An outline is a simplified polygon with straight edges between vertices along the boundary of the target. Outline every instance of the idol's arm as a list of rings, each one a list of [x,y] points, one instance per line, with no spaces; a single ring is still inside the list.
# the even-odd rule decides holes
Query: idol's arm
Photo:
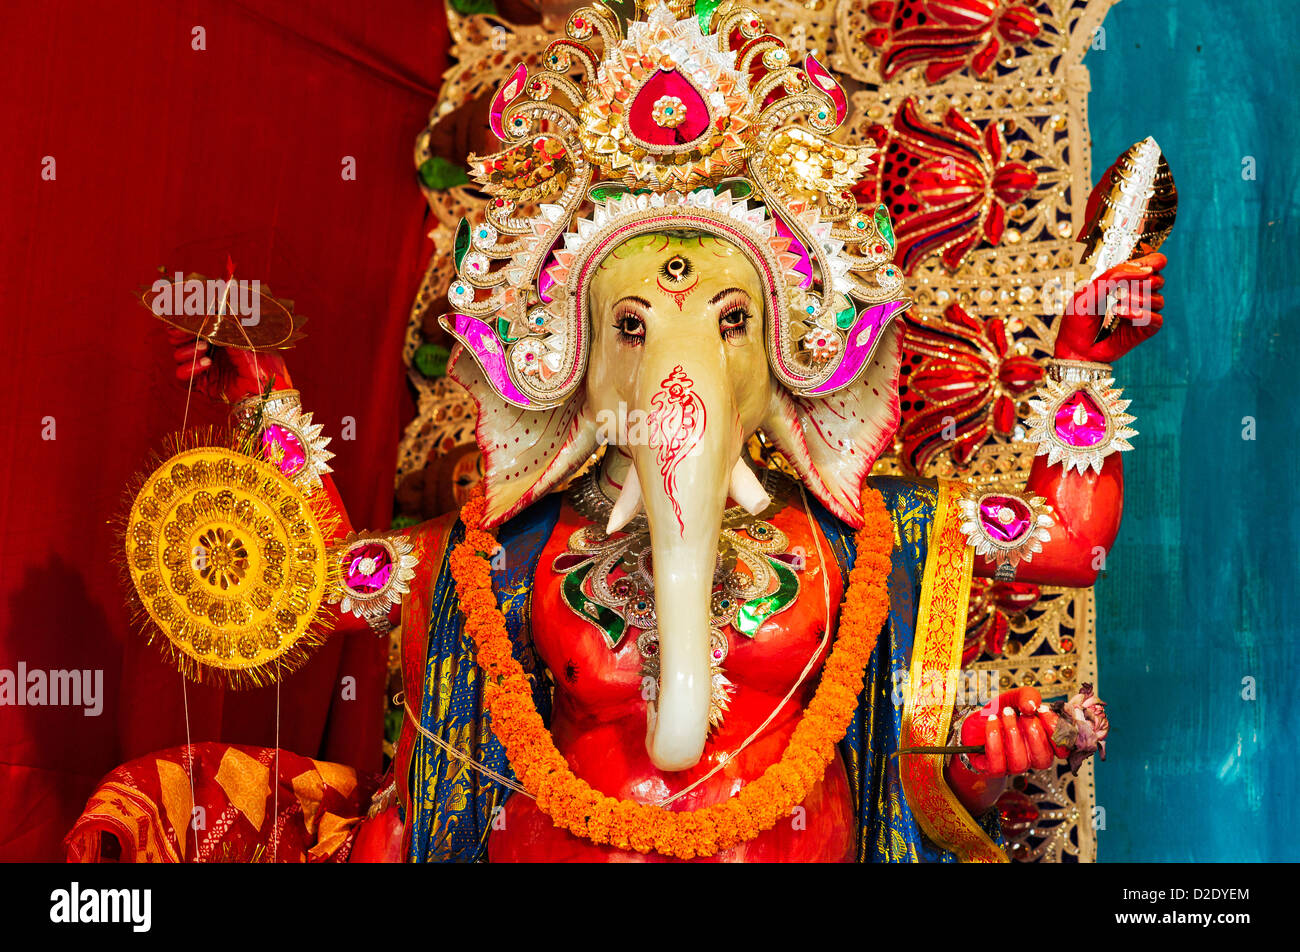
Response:
[[[209,398],[227,403],[232,410],[232,424],[237,428],[246,420],[245,409],[263,397],[269,405],[289,394],[296,394],[284,359],[279,354],[217,347],[176,330],[168,330],[168,338],[176,348],[173,353],[177,379],[191,382],[195,390]],[[326,625],[337,635],[381,629],[384,618],[366,619],[338,609],[337,605],[326,606]],[[353,531],[345,506],[329,473],[324,471],[320,474],[321,490],[340,523],[330,542],[342,539]],[[400,624],[400,602],[387,613],[388,624]]]
[[[1023,494],[972,491],[963,502],[964,530],[976,548],[975,573],[983,577],[1074,587],[1092,586],[1118,533],[1123,503],[1123,464],[1118,449],[1127,449],[1131,418],[1114,388],[1110,364],[1160,329],[1164,255],[1149,254],[1104,273],[1071,298],[1058,333],[1048,381],[1035,407],[1028,436],[1040,445]],[[1047,767],[1070,752],[1052,740],[1058,715],[1044,704],[1036,689],[1024,688],[1004,693],[989,704],[964,716],[954,733],[954,743],[983,748],[983,752],[951,757],[945,771],[948,783],[966,808],[976,815],[991,808],[1006,787],[1007,777]]]
[[[1122,413],[1126,400],[1116,409],[1101,398],[1110,392],[1111,364],[1160,328],[1164,256],[1156,253],[1120,265],[1086,285],[1072,299],[1062,319],[1049,372],[1052,378],[1041,393],[1040,426],[1031,424],[1029,436],[1040,443],[1023,495],[1030,506],[1044,506],[1039,532],[1040,551],[1034,551],[1014,565],[1016,581],[1085,588],[1095,582],[1119,530],[1124,495],[1123,466],[1119,452],[1101,453],[1115,436],[1124,449],[1129,415]],[[1008,569],[997,572],[1005,560],[995,551],[977,555],[975,573],[986,578],[1009,577]],[[1072,459],[1082,460],[1091,454],[1097,454],[1097,464],[1070,465]],[[1113,329],[1102,332],[1106,320],[1117,322]],[[1078,395],[1076,391],[1089,385],[1097,389]]]

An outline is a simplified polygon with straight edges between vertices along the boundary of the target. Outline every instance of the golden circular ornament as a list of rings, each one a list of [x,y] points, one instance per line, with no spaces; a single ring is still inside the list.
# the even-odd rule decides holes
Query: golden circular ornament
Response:
[[[228,449],[210,446],[178,452],[147,476],[130,509],[125,540],[126,562],[131,581],[150,620],[168,641],[185,671],[196,676],[199,668],[214,669],[237,686],[273,680],[268,669],[293,668],[302,660],[306,646],[317,642],[313,630],[325,593],[329,575],[325,536],[311,502],[273,465]]]

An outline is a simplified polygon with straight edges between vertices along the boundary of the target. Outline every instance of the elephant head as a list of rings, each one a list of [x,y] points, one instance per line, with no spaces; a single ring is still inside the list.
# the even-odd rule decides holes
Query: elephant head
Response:
[[[604,465],[611,484],[621,486],[607,528],[614,533],[644,507],[650,533],[659,641],[660,685],[648,713],[647,749],[654,763],[663,770],[683,770],[699,761],[710,725],[710,606],[720,529],[728,498],[757,514],[770,504],[744,453],[747,438],[761,429],[797,469],[806,485],[832,512],[852,525],[860,525],[860,485],[899,421],[897,329],[886,320],[858,380],[822,399],[793,394],[776,380],[770,369],[768,322],[781,318],[767,312],[764,282],[751,256],[731,241],[704,232],[671,230],[638,234],[611,249],[597,265],[586,289],[589,356],[582,384],[564,404],[546,409],[524,409],[501,398],[481,364],[457,347],[450,372],[479,400],[478,440],[483,450],[489,522],[501,523],[565,480],[603,443],[618,444],[618,452],[607,452]]]
[[[604,473],[622,488],[609,524],[613,532],[643,506],[650,535],[661,684],[649,713],[648,750],[660,769],[679,770],[698,761],[710,722],[709,609],[718,538],[727,497],[755,510],[767,499],[741,450],[748,436],[761,428],[832,514],[860,526],[860,486],[899,421],[897,313],[906,307],[887,208],[858,206],[853,187],[868,170],[874,149],[832,138],[849,113],[849,97],[813,53],[797,60],[752,11],[724,3],[682,13],[662,2],[629,18],[599,2],[574,13],[534,73],[520,63],[492,98],[487,121],[503,150],[469,159],[471,176],[490,197],[479,220],[461,222],[451,248],[456,274],[446,295],[454,310],[443,324],[458,340],[449,371],[479,399],[477,438],[483,452],[488,522],[499,524],[564,482],[604,443],[625,443],[605,456]]]

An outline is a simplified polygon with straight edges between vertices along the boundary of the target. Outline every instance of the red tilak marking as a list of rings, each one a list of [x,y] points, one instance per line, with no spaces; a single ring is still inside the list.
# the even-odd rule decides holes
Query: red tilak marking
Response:
[[[699,280],[698,274],[691,286],[680,290],[667,287],[663,284],[663,278],[656,278],[657,285],[662,292],[673,298],[680,311],[683,309],[686,297],[698,286]]]
[[[652,409],[647,417],[650,434],[650,446],[655,449],[665,492],[670,500],[679,525],[679,532],[684,538],[684,524],[681,514],[681,508],[676,498],[676,470],[680,463],[700,442],[706,427],[706,409],[700,396],[693,391],[694,382],[679,364],[661,383],[660,388],[651,399]]]

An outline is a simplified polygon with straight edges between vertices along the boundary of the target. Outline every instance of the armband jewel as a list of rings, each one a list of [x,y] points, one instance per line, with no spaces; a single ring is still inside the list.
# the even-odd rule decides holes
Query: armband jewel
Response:
[[[302,411],[298,391],[288,390],[247,397],[235,404],[231,411],[232,421],[237,433],[250,442],[250,452],[259,452],[264,459],[278,467],[283,474],[302,490],[308,491],[322,487],[322,477],[333,471],[327,462],[335,455],[327,449],[330,439],[321,435],[323,426],[312,422],[312,413]]]
[[[995,579],[1007,581],[1014,579],[1019,561],[1029,562],[1050,537],[1048,530],[1055,524],[1042,497],[995,490],[983,491],[971,488],[960,502],[963,519],[960,529],[979,556],[988,557],[996,566]]]
[[[337,570],[336,579],[327,595],[328,604],[340,604],[340,610],[366,620],[376,632],[387,632],[387,617],[392,607],[401,603],[403,596],[407,594],[418,563],[411,543],[399,533],[362,532],[350,534],[331,548],[330,556]]]
[[[1037,444],[1036,455],[1047,455],[1050,466],[1061,462],[1067,472],[1074,467],[1082,474],[1090,467],[1099,473],[1104,459],[1114,452],[1132,450],[1130,439],[1138,433],[1129,426],[1136,418],[1125,412],[1131,401],[1122,399],[1122,390],[1114,387],[1114,379],[1107,365],[1053,360],[1038,395],[1028,401],[1030,413],[1026,421],[1028,428],[1027,440]]]

